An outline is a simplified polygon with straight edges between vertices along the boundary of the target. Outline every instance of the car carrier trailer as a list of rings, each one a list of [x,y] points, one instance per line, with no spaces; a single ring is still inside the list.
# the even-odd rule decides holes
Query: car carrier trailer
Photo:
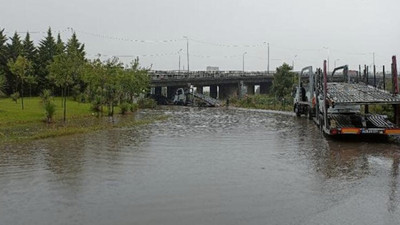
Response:
[[[299,84],[296,90],[294,105],[294,110],[297,116],[306,115],[316,123],[324,134],[331,135],[365,135],[369,134],[380,135],[400,135],[399,119],[400,110],[399,112],[400,98],[398,92],[396,58],[392,57],[392,73],[393,89],[392,93],[370,85],[366,82],[360,82],[360,79],[352,79],[348,73],[348,65],[336,68],[329,77],[326,68],[326,62],[325,60],[323,70],[320,69],[314,74],[311,67],[307,67],[302,70],[299,76]],[[394,115],[395,121],[390,121],[387,115],[374,114],[369,112],[369,105],[392,105],[394,110]],[[342,70],[342,74],[338,75],[335,73]],[[301,83],[308,80],[305,85]]]

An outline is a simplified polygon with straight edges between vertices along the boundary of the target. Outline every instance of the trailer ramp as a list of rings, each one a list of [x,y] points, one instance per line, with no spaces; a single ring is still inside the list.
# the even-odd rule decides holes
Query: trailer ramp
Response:
[[[400,104],[400,96],[394,95],[386,91],[367,85],[360,83],[361,84],[346,83],[342,83],[330,82],[329,84],[328,82],[327,98],[335,104]]]
[[[216,99],[206,95],[198,93],[194,93],[193,96],[197,99],[195,100],[199,100],[205,103],[209,106],[211,106],[216,107],[221,105],[219,100]]]

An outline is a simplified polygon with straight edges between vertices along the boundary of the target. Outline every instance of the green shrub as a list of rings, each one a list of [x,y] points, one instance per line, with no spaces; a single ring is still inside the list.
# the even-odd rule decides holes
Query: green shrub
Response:
[[[153,99],[147,98],[143,98],[139,100],[138,99],[138,104],[139,108],[143,108],[141,109],[148,108],[156,108],[157,104],[157,102]]]
[[[45,115],[46,115],[47,123],[51,123],[53,119],[54,115],[56,111],[56,105],[50,101],[48,101],[44,103]]]
[[[96,96],[92,102],[92,104],[90,110],[95,113],[96,113],[97,117],[98,115],[99,117],[102,112],[102,98],[100,96]]]
[[[121,114],[124,115],[130,110],[131,106],[129,103],[125,102],[123,103],[122,103],[119,105],[120,111]]]
[[[130,111],[133,112],[137,111],[139,109],[139,105],[135,103],[134,103],[130,105]]]
[[[20,96],[19,92],[16,92],[10,95],[10,96],[13,101],[17,103],[18,103],[18,100]]]
[[[45,91],[44,89],[40,95],[40,97],[42,101],[42,103],[45,103],[50,102],[51,98],[51,90],[47,89],[45,89]]]

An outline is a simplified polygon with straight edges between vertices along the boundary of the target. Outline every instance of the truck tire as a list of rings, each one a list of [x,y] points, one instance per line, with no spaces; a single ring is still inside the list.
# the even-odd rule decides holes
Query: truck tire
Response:
[[[296,104],[294,108],[294,110],[296,114],[297,117],[300,117],[301,115],[300,110],[299,112],[298,104]]]
[[[319,121],[319,127],[322,134],[324,134],[323,127],[324,126],[324,122],[322,116],[320,116]]]
[[[309,120],[312,120],[313,115],[312,108],[308,107],[307,108],[308,115],[307,115]]]

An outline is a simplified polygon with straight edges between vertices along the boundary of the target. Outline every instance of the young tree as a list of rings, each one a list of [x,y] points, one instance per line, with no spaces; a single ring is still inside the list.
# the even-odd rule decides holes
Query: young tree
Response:
[[[71,52],[70,54],[66,53],[63,53],[54,57],[54,61],[48,66],[49,74],[49,80],[53,81],[55,85],[62,89],[63,103],[64,112],[63,113],[63,121],[66,122],[66,113],[67,103],[66,105],[67,97],[67,90],[74,82],[75,77],[78,77],[82,71],[83,64],[83,60],[78,54]]]
[[[85,64],[85,70],[83,74],[82,79],[86,86],[86,93],[89,100],[92,104],[92,108],[98,115],[102,115],[103,110],[103,106],[106,104],[105,99],[105,84],[108,77],[106,69],[104,64],[98,59],[92,61]]]
[[[17,82],[16,89],[18,88],[18,83],[20,87],[20,94],[21,98],[22,110],[24,109],[24,103],[23,99],[24,95],[23,89],[24,91],[24,83],[28,80],[32,80],[31,75],[33,68],[32,69],[32,64],[29,60],[22,56],[18,56],[16,60],[10,59],[8,63],[9,68],[11,72],[16,78]]]
[[[123,75],[121,78],[121,85],[122,89],[127,101],[129,101],[132,103],[134,96],[145,93],[148,89],[150,81],[150,79],[148,75],[148,69],[140,68],[139,65],[139,59],[137,58],[131,63],[130,67],[125,70]]]
[[[105,100],[108,105],[109,111],[108,109],[109,115],[109,116],[113,117],[114,113],[114,108],[116,103],[120,98],[122,94],[122,89],[120,80],[123,73],[123,66],[116,57],[107,62],[105,66],[107,77],[107,78],[104,85],[105,95]]]
[[[277,68],[277,71],[274,77],[272,88],[272,90],[277,97],[280,98],[284,97],[291,94],[293,83],[293,79],[295,75],[295,73],[291,71],[293,69],[288,64],[284,63],[283,65]]]

